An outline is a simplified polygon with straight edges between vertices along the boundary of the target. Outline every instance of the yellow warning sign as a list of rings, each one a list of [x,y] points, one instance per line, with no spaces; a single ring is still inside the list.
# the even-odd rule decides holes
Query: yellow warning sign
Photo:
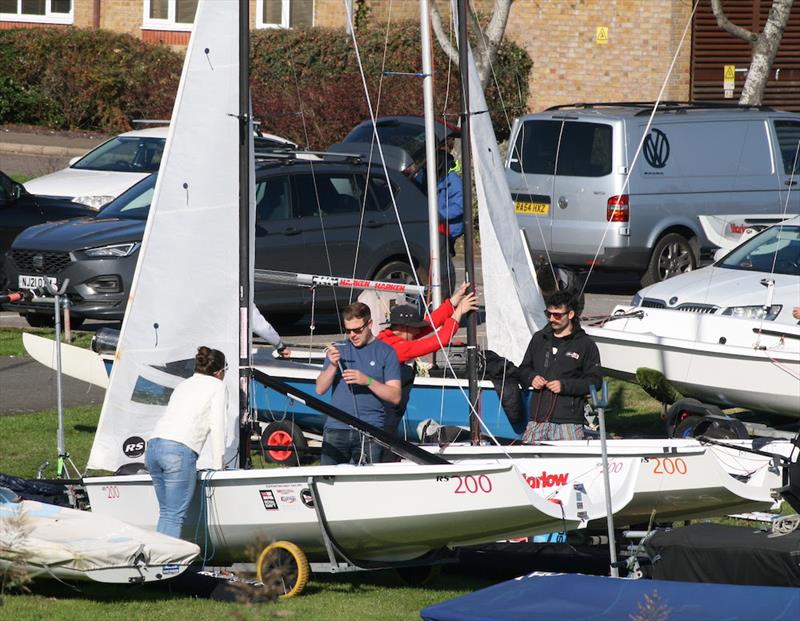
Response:
[[[608,27],[602,26],[598,26],[596,29],[596,44],[604,45],[608,43]]]
[[[735,65],[724,65],[724,80],[723,82],[724,90],[733,90],[735,83]]]

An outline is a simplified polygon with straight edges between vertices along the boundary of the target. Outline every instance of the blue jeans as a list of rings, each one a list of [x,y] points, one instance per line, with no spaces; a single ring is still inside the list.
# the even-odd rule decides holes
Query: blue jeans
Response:
[[[320,463],[322,465],[332,465],[346,463],[358,465],[379,463],[381,461],[382,447],[354,429],[325,429],[323,433],[322,449]]]
[[[159,505],[159,517],[157,531],[180,539],[182,526],[193,496],[197,477],[196,467],[197,455],[193,450],[178,442],[161,438],[152,438],[147,443],[145,458],[145,465],[151,476]]]

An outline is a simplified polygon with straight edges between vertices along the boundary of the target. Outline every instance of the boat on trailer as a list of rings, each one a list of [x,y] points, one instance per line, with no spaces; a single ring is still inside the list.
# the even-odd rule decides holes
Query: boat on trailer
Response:
[[[610,375],[634,382],[638,368],[653,369],[663,374],[666,380],[686,396],[725,408],[740,407],[768,413],[800,418],[800,326],[672,310],[619,306],[602,326],[588,326],[584,329],[597,344],[604,370]]]

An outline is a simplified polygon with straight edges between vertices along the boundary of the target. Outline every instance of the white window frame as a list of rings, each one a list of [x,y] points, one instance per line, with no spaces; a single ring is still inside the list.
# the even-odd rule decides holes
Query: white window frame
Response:
[[[159,30],[183,32],[192,32],[194,23],[177,23],[175,20],[176,6],[176,0],[167,0],[168,4],[168,17],[165,19],[153,19],[149,17],[151,5],[151,0],[143,0],[143,19],[142,28],[149,30]]]
[[[282,0],[281,15],[281,24],[271,23],[267,23],[262,20],[264,4],[264,0],[256,0],[256,29],[290,29],[291,27],[289,23],[290,13],[290,5],[292,0]],[[314,25],[315,17],[315,4],[312,0],[312,26]]]
[[[69,13],[51,13],[51,4],[52,0],[46,0],[45,15],[39,15],[25,14],[21,13],[22,0],[17,0],[17,13],[0,13],[0,21],[7,22],[39,23],[54,24],[74,24],[74,10],[76,0],[72,0]]]

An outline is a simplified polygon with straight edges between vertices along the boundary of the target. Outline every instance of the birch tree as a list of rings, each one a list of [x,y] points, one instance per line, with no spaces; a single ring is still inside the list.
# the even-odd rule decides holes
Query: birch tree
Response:
[[[743,27],[733,23],[727,18],[721,0],[712,0],[712,9],[719,26],[729,33],[750,43],[752,50],[751,62],[743,88],[739,103],[749,105],[761,105],[772,64],[778,51],[794,0],[773,0],[766,23],[761,33],[757,34]]]
[[[481,84],[485,89],[491,74],[491,68],[497,56],[497,52],[503,38],[513,0],[495,0],[490,20],[485,29],[483,29],[470,3],[468,3],[468,10],[469,26],[476,35],[476,45],[473,52]],[[435,1],[431,1],[431,19],[434,32],[439,44],[454,64],[458,65],[458,50],[455,43],[455,36],[451,37],[446,33],[442,23],[442,19]]]

